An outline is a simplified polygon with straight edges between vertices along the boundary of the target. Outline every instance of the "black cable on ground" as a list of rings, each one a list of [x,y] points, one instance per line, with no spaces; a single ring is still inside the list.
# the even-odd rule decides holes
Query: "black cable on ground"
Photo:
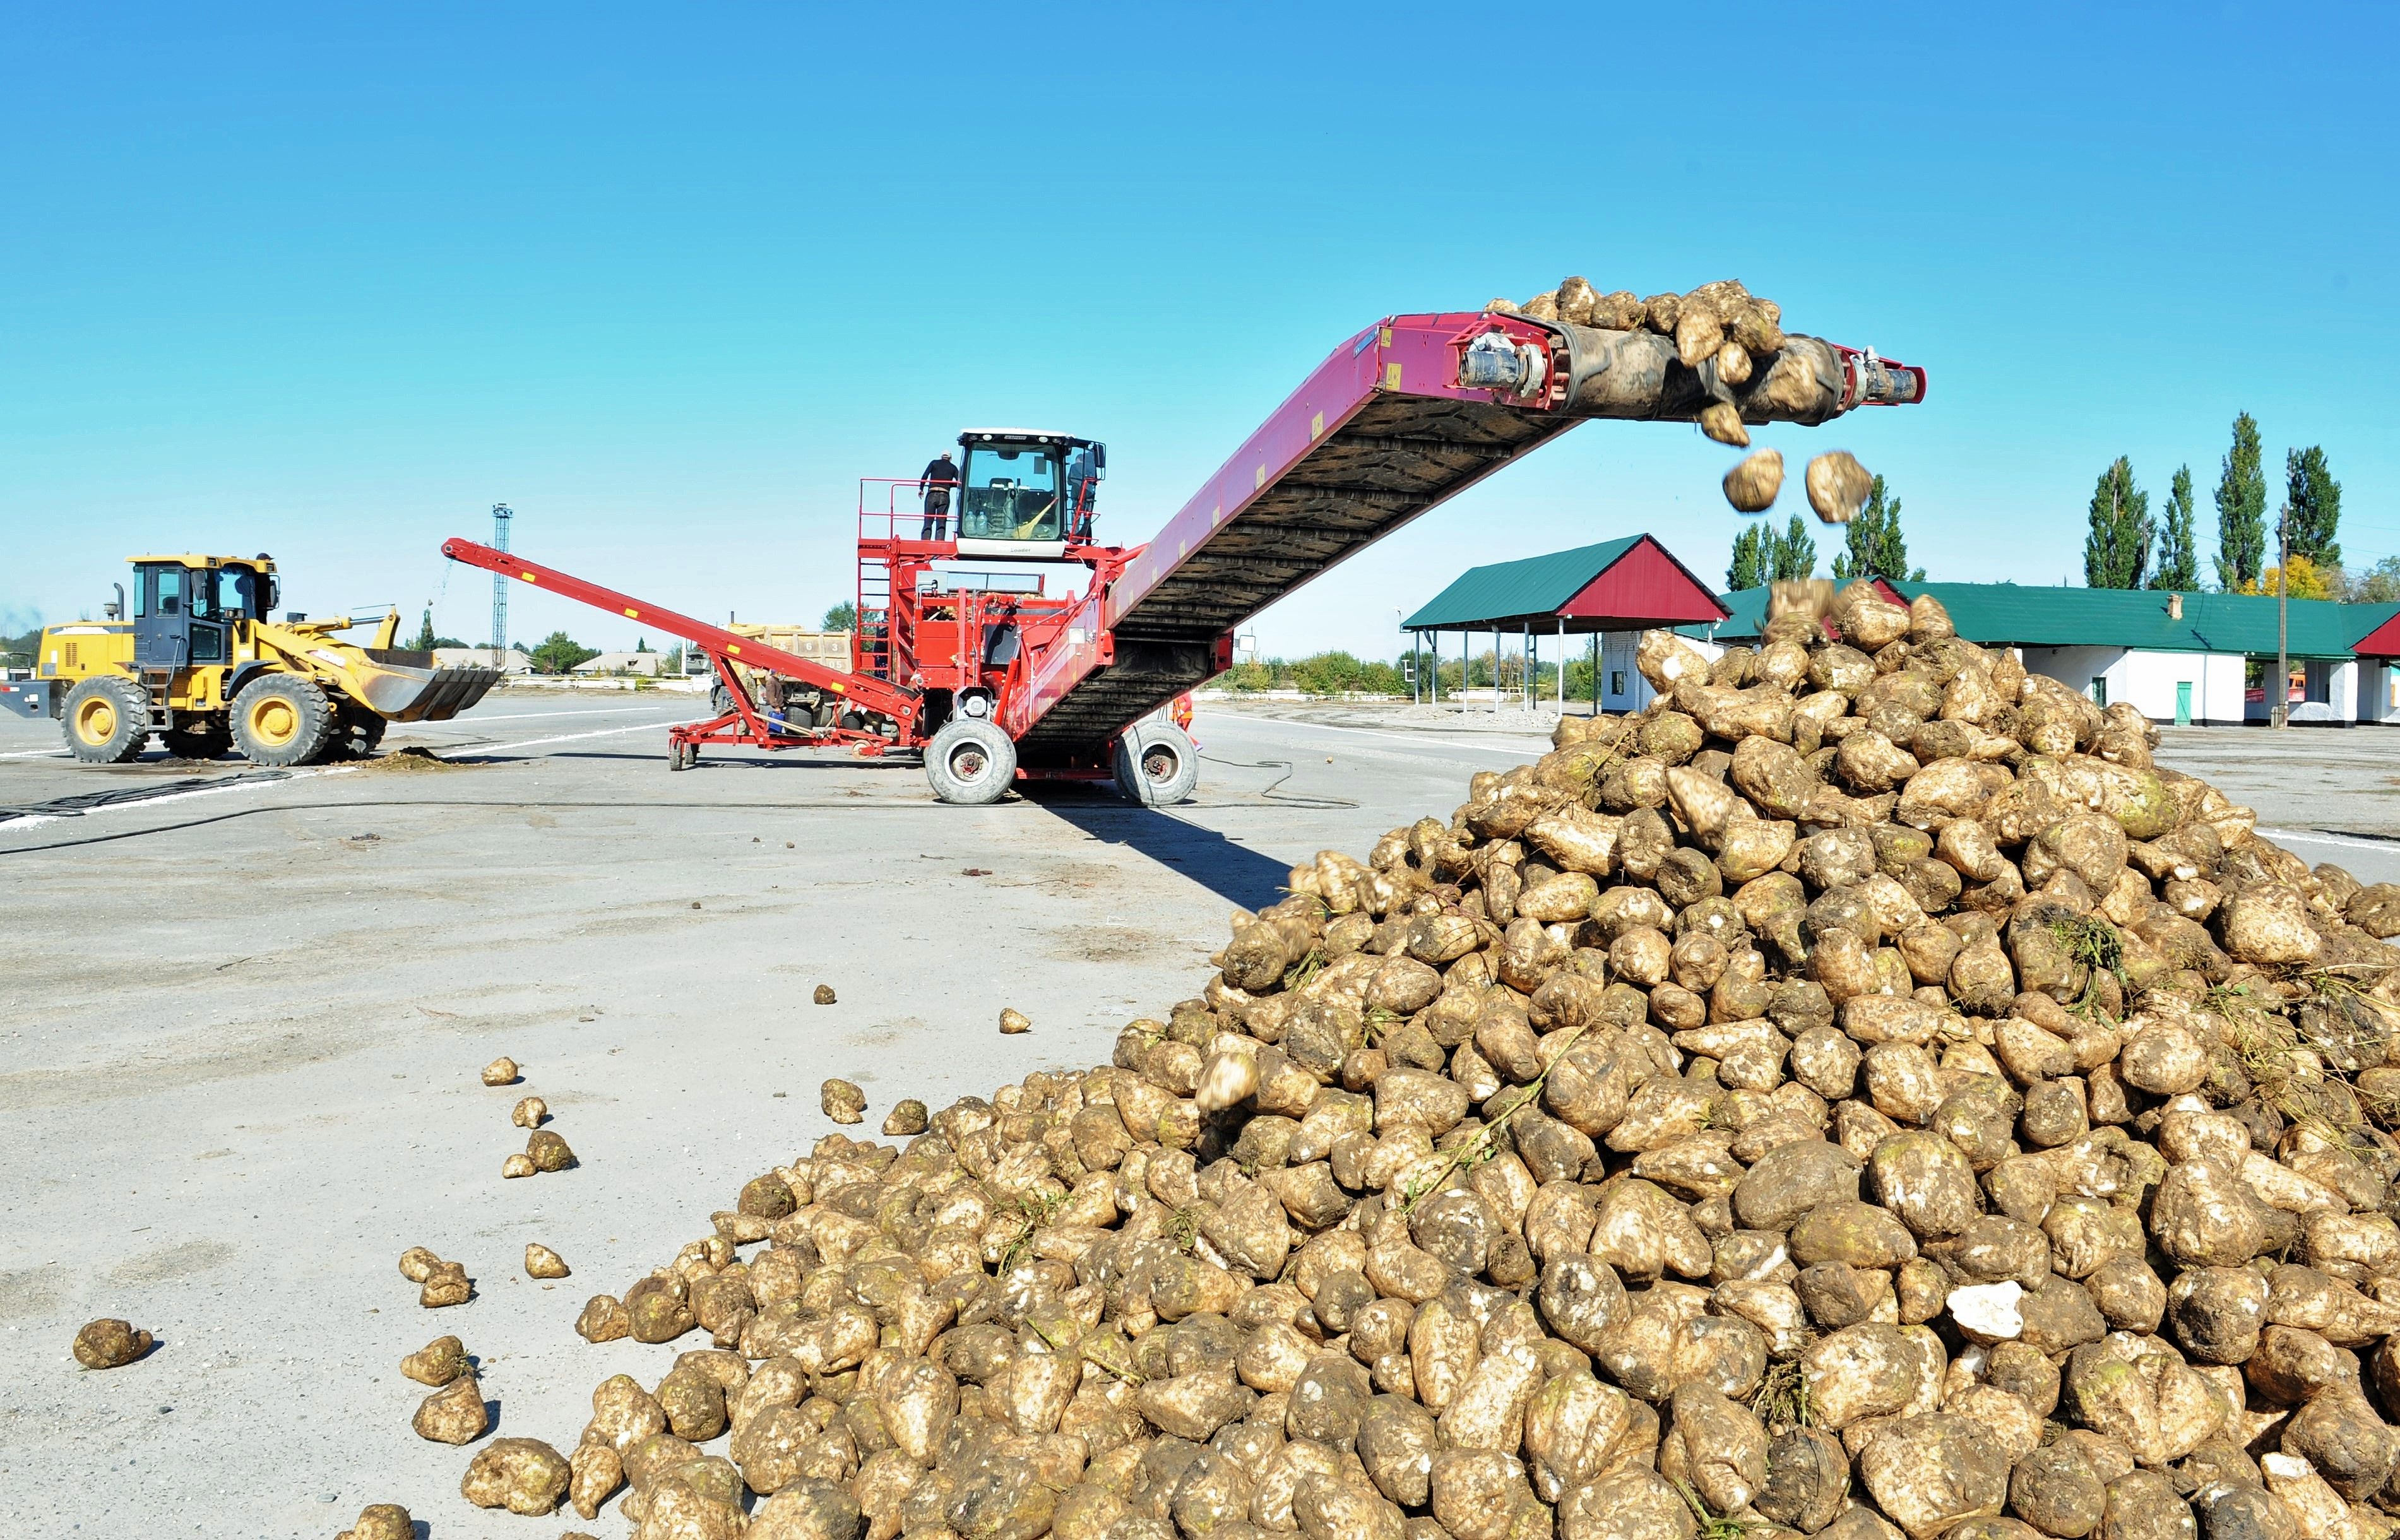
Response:
[[[1280,770],[1284,771],[1257,794],[1261,800],[1296,808],[1354,810],[1361,806],[1357,802],[1340,798],[1276,796],[1275,789],[1297,773],[1293,760],[1268,759],[1253,762],[1234,761],[1204,754],[1199,756],[1206,762],[1224,767],[1249,770]]]
[[[217,777],[194,777],[129,787],[123,786],[77,794],[34,805],[0,805],[0,821],[26,817],[77,817],[100,808],[113,807],[236,784],[278,782],[293,778],[288,770],[271,770]]]

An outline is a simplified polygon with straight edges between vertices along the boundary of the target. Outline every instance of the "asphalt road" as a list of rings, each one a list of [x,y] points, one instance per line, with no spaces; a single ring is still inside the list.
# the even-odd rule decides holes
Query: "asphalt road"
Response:
[[[837,1074],[867,1089],[872,1127],[903,1095],[940,1104],[1044,1068],[1103,1063],[1123,1023],[1196,993],[1233,909],[1274,901],[1291,864],[1328,845],[1361,852],[1385,829],[1456,803],[1468,773],[1537,754],[1541,741],[1316,726],[1204,711],[1202,797],[1170,814],[1075,788],[976,810],[934,805],[915,765],[828,756],[730,756],[668,774],[663,730],[694,711],[678,698],[511,695],[443,727],[393,732],[470,763],[446,770],[333,767],[280,780],[159,762],[97,770],[54,756],[48,724],[0,723],[0,806],[203,779],[170,797],[0,825],[11,990],[0,1025],[0,1105],[8,1109],[10,1180],[0,1192],[0,1486],[27,1532],[322,1537],[372,1501],[403,1502],[440,1536],[532,1534],[542,1526],[470,1509],[457,1493],[468,1452],[418,1440],[407,1422],[423,1390],[396,1374],[400,1356],[453,1331],[480,1357],[498,1431],[573,1447],[597,1382],[622,1370],[654,1381],[672,1351],[574,1338],[570,1322],[590,1292],[617,1291],[702,1233],[744,1181],[826,1132],[816,1087]],[[504,1183],[499,1164],[525,1142],[508,1111],[525,1093],[542,1094],[581,1163],[570,1172]],[[116,1371],[82,1373],[68,1352],[75,1327],[98,1315],[123,1315],[159,1336],[151,1356]],[[413,1244],[467,1262],[478,1293],[465,1307],[423,1311],[394,1262]],[[522,1274],[529,1239],[562,1252],[575,1275],[549,1286]],[[523,1085],[486,1089],[475,1071],[501,1053],[525,1066]],[[1029,1037],[996,1033],[1003,1005],[1033,1018]],[[808,1003],[817,983],[836,986],[836,1006]]]
[[[407,1421],[423,1390],[396,1374],[399,1357],[448,1332],[478,1355],[499,1432],[573,1447],[597,1382],[620,1370],[656,1380],[675,1349],[581,1342],[569,1328],[587,1294],[620,1291],[730,1206],[743,1182],[825,1133],[816,1087],[837,1074],[867,1089],[870,1133],[894,1099],[982,1094],[1033,1069],[1102,1063],[1122,1023],[1197,993],[1232,908],[1273,902],[1291,865],[1328,846],[1361,854],[1384,830],[1455,806],[1473,770],[1507,768],[1546,746],[1532,736],[1427,729],[1351,711],[1322,720],[1203,708],[1201,796],[1167,812],[1071,788],[974,810],[934,804],[914,764],[825,756],[729,756],[669,775],[664,729],[696,711],[684,698],[500,694],[457,723],[393,732],[458,761],[454,768],[330,767],[280,778],[153,761],[105,770],[65,760],[48,725],[0,720],[0,807],[170,785],[175,796],[0,825],[9,990],[0,1015],[0,1090],[11,1180],[0,1189],[0,1486],[26,1532],[322,1537],[374,1500],[403,1502],[441,1537],[552,1533],[561,1527],[471,1510],[457,1493],[467,1452],[418,1440]],[[2214,761],[2296,849],[2377,879],[2400,878],[2400,846],[2319,829],[2373,832],[2384,798],[2380,734],[2172,734],[2169,762]],[[508,1110],[525,1093],[543,1095],[581,1164],[564,1174],[502,1182],[500,1162],[524,1143]],[[79,1372],[68,1351],[76,1326],[98,1315],[124,1315],[160,1338],[150,1357],[114,1372]],[[426,1312],[394,1263],[414,1244],[466,1262],[478,1292],[467,1306]],[[532,1239],[562,1252],[575,1275],[541,1285],[520,1263]],[[501,1053],[525,1066],[522,1085],[486,1089],[475,1071]],[[1003,1005],[1033,1018],[1030,1037],[996,1034]]]

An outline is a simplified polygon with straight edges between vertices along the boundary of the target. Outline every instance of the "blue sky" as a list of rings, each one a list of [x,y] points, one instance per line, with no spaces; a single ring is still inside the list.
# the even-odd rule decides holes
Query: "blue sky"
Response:
[[[2215,546],[2211,489],[2234,412],[2258,416],[2274,471],[2287,445],[2322,443],[2345,487],[2343,543],[2355,566],[2400,548],[2393,435],[2394,129],[2392,13],[2364,7],[1531,8],[1376,7],[35,7],[19,2],[0,26],[0,619],[90,611],[135,549],[271,550],[300,608],[434,602],[443,631],[483,636],[489,580],[437,556],[444,535],[484,535],[491,502],[513,504],[520,551],[695,613],[810,619],[848,593],[857,478],[908,475],[963,425],[1057,426],[1111,443],[1104,534],[1143,539],[1330,348],[1378,316],[1530,294],[1572,273],[1644,293],[1732,275],[1783,303],[1786,324],[1930,367],[1929,403],[1761,435],[1790,456],[1849,447],[1901,492],[1912,553],[1939,579],[2080,580],[2085,501],[2107,461],[2126,453],[2157,508],[2178,462],[2201,484],[2204,553]],[[1266,651],[1392,647],[1391,623],[1467,565],[1649,529],[1713,580],[1739,524],[1715,489],[1727,454],[1678,425],[1588,426],[1304,589],[1257,623]],[[607,617],[519,588],[513,634],[630,645]]]

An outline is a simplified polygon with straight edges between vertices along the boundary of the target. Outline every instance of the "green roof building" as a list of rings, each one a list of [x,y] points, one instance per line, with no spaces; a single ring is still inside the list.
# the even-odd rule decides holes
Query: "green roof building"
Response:
[[[2077,687],[2104,703],[2126,700],[2158,722],[2223,725],[2267,719],[2268,688],[2278,648],[2278,601],[2272,596],[1944,582],[1918,583],[1885,580],[1882,586],[1902,602],[1929,593],[1947,608],[1961,636],[1981,645],[2015,647],[2029,669]],[[2290,713],[2295,723],[2400,722],[2393,661],[2381,652],[2386,623],[2400,616],[2400,606],[2293,600],[2289,604],[2286,651],[2294,665]],[[1766,621],[1766,590],[1761,587],[1718,596],[1730,617],[1718,624],[1678,627],[1684,634],[1722,644],[1755,642]]]

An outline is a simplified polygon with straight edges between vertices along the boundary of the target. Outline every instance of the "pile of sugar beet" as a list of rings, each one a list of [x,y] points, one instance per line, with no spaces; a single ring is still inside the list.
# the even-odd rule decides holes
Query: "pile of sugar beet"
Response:
[[[1045,1073],[945,1109],[903,1147],[833,1137],[756,1180],[670,1265],[584,1307],[583,1334],[696,1345],[653,1386],[610,1378],[571,1457],[523,1439],[479,1453],[470,1495],[531,1512],[617,1503],[641,1540],[1716,1540],[1793,1533],[1849,1539],[2384,1539],[2400,1511],[2400,1247],[2394,1009],[2400,890],[2301,864],[2209,785],[2153,765],[2154,729],[1958,637],[1938,603],[1902,607],[1853,584],[1822,620],[1792,614],[1712,661],[1665,632],[1639,650],[1657,700],[1633,715],[1561,721],[1553,753],[1474,783],[1464,807],[1292,871],[1289,897],[1235,924],[1204,995],[1125,1029],[1108,1068]]]

